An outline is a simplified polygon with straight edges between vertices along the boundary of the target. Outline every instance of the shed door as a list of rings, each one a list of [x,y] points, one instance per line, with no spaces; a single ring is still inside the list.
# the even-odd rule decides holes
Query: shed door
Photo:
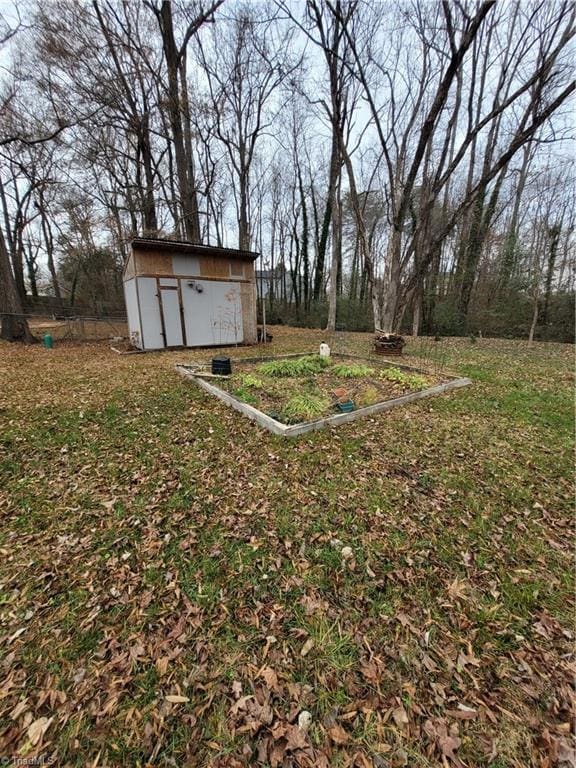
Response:
[[[243,341],[243,330],[240,285],[232,282],[199,280],[183,280],[181,282],[183,307],[187,346],[218,345],[239,343]]]
[[[215,344],[234,344],[243,342],[243,325],[240,287],[240,283],[228,282],[212,282],[212,307],[214,334],[216,338]]]
[[[213,335],[210,285],[210,281],[191,280],[181,279],[182,300],[187,346],[192,346],[212,345],[217,343]]]
[[[167,347],[183,345],[183,339],[178,288],[176,287],[160,287],[160,294],[162,306],[166,343]]]

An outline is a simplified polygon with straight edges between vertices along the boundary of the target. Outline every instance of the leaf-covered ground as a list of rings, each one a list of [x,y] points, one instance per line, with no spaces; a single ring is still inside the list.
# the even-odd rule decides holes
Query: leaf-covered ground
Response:
[[[0,756],[52,755],[57,765],[84,766],[377,766],[569,766],[574,760],[569,707],[572,690],[573,614],[572,347],[467,339],[440,342],[451,371],[474,379],[474,386],[364,420],[290,440],[272,436],[176,374],[173,364],[207,358],[206,351],[117,356],[105,344],[43,348],[0,345],[1,412],[0,499]],[[315,332],[275,329],[273,352],[314,351],[321,335]],[[368,335],[340,337],[341,351],[368,352]],[[409,344],[407,362],[430,350],[425,343]]]

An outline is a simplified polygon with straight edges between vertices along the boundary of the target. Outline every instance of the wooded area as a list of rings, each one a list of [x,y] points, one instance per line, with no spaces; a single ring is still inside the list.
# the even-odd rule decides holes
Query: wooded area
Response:
[[[2,77],[0,127],[0,309],[3,339],[31,339],[24,316],[43,295],[54,297],[53,307],[86,307],[96,314],[123,307],[120,274],[133,235],[154,234],[261,252],[260,286],[269,320],[295,324],[455,335],[476,333],[573,341],[575,201],[573,143],[574,6],[569,0],[512,2],[397,2],[325,0],[257,2],[182,2],[178,0],[48,2],[15,7],[2,18]]]

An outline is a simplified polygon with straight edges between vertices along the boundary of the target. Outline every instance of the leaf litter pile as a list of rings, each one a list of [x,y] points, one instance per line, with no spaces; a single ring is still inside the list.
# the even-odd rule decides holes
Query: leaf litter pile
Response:
[[[118,357],[104,345],[42,347],[1,346],[0,603],[0,755],[25,759],[41,756],[63,766],[183,765],[234,768],[238,766],[419,766],[566,767],[575,763],[570,710],[573,692],[572,427],[572,347],[459,339],[440,342],[452,371],[473,378],[473,387],[289,442],[263,431],[175,374],[174,363],[206,359],[205,350]],[[317,349],[320,333],[276,328],[275,354]],[[371,336],[350,334],[347,344],[368,354]],[[408,342],[407,360],[417,366],[424,342]]]

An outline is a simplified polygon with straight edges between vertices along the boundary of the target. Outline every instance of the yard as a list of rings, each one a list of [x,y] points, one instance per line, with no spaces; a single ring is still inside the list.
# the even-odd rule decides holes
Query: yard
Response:
[[[106,345],[0,346],[0,513],[0,757],[52,756],[56,766],[323,766],[441,766],[544,767],[574,765],[570,729],[574,636],[572,433],[573,347],[564,345],[463,339],[442,341],[451,372],[473,379],[473,386],[289,441],[269,434],[176,374],[174,364],[209,358],[207,351],[118,356]],[[321,332],[275,328],[273,353],[316,351]],[[350,333],[348,351],[368,353],[370,336]],[[408,343],[406,361],[417,365],[420,343]],[[253,349],[230,350],[248,357]]]

